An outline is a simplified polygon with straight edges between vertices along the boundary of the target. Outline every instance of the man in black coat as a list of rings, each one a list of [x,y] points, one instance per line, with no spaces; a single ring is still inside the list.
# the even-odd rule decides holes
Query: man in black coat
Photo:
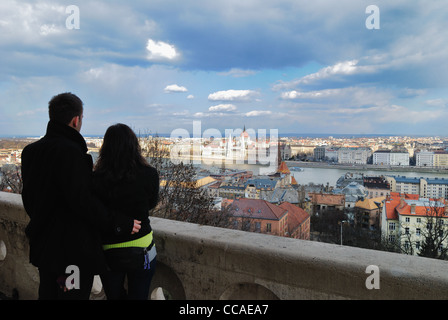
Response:
[[[94,275],[103,272],[105,265],[99,235],[101,229],[109,226],[105,209],[92,195],[92,158],[87,153],[87,145],[80,133],[83,116],[83,103],[75,94],[65,93],[53,97],[49,103],[49,118],[46,134],[42,139],[25,147],[22,153],[22,171],[23,185],[22,198],[25,209],[30,218],[30,222],[26,229],[26,234],[29,239],[30,249],[30,262],[39,269],[40,280],[39,299],[89,299]]]

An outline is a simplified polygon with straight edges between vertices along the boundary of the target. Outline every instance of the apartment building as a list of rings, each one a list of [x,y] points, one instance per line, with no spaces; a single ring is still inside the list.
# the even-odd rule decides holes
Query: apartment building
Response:
[[[424,150],[426,151],[417,152],[416,155],[416,166],[425,167],[433,167],[434,165],[434,152]]]
[[[435,151],[434,154],[434,167],[439,168],[448,168],[448,152],[446,151]]]
[[[391,192],[394,192],[410,194],[415,194],[425,198],[442,198],[448,199],[448,179],[442,178],[432,178],[397,176],[386,176],[385,178],[389,184]]]
[[[448,168],[448,152],[443,150],[430,151],[424,150],[423,151],[417,152],[416,155],[416,166],[426,167],[447,168]]]
[[[429,229],[434,230],[436,223],[440,228],[440,232],[446,232],[448,227],[448,211],[444,199],[434,199],[421,197],[418,195],[413,195],[393,192],[387,197],[383,207],[381,219],[381,230],[382,236],[390,242],[399,245],[401,250],[406,253],[416,255],[418,254],[425,239],[425,235]],[[448,240],[444,240],[439,247],[440,250],[448,245]]]
[[[337,162],[338,160],[338,153],[339,149],[338,147],[326,146],[320,146],[315,148],[314,149],[314,160],[316,161],[320,160]]]
[[[338,163],[353,164],[367,164],[367,162],[369,158],[372,154],[372,152],[370,148],[354,147],[343,147],[338,150]]]
[[[354,223],[364,229],[375,230],[379,229],[381,226],[381,214],[383,205],[386,198],[385,196],[381,196],[383,197],[370,198],[358,200],[355,206]]]
[[[378,150],[373,153],[373,164],[379,165],[396,166],[409,166],[409,153],[406,151],[383,150],[382,150]]]

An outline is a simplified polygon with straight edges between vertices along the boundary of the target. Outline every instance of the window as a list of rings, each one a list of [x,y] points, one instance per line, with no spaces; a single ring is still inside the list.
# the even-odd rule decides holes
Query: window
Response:
[[[421,223],[421,218],[417,218],[417,223]]]
[[[409,227],[406,227],[405,230],[405,234],[408,235],[409,233]]]
[[[406,217],[405,220],[408,224],[410,222],[410,218],[408,217]]]
[[[395,242],[395,235],[389,235],[389,242]]]
[[[271,223],[267,223],[266,226],[266,230],[267,232],[271,232]]]
[[[261,223],[259,222],[255,222],[255,230],[256,232],[260,232],[261,228]]]
[[[394,222],[390,222],[389,225],[389,229],[390,231],[394,231],[395,229],[395,223]]]
[[[416,228],[416,235],[419,236],[421,235],[421,229],[420,228]]]
[[[407,251],[410,247],[410,245],[409,241],[406,240],[404,244],[404,247]]]

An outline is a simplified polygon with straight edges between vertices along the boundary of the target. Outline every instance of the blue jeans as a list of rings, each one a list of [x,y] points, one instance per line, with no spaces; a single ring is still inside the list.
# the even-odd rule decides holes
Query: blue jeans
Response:
[[[108,271],[101,276],[102,283],[108,300],[147,300],[148,298],[150,286],[156,267],[156,257],[151,261],[149,270],[142,269],[137,271],[120,272],[114,271]],[[124,287],[124,282],[127,275],[128,290],[127,293]]]

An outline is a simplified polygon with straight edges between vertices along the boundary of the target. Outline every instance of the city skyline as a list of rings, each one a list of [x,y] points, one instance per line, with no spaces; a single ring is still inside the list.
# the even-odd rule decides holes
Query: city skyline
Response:
[[[71,6],[59,0],[21,1],[5,0],[0,5],[0,55],[2,62],[0,69],[0,136],[42,136],[48,119],[47,103],[57,93],[69,91],[79,95],[86,105],[82,134],[88,136],[103,135],[108,126],[118,122],[126,123],[138,132],[167,134],[180,127],[192,132],[193,121],[201,121],[203,129],[216,128],[222,132],[232,128],[278,129],[280,136],[290,134],[448,136],[445,123],[448,116],[448,64],[445,58],[448,53],[444,15],[448,12],[448,3],[441,0],[428,2],[399,0],[392,3],[376,3],[369,1],[297,1],[287,0],[263,1],[198,1],[186,3],[179,1],[132,1],[132,5],[117,1],[77,1]],[[375,29],[367,25],[374,13]],[[379,12],[370,11],[374,4]]]

